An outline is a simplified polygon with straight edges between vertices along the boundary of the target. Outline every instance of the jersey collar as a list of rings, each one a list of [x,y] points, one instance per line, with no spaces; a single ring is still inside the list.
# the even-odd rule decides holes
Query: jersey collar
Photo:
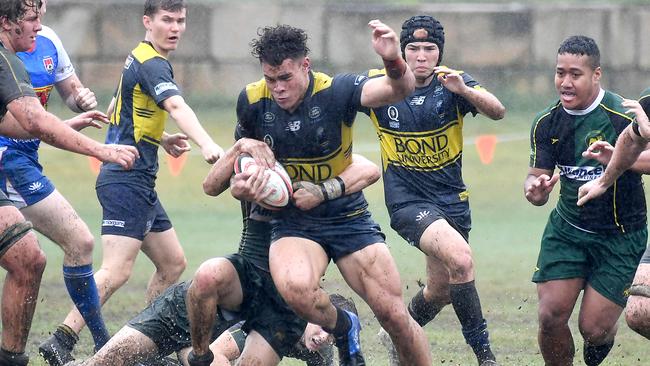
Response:
[[[605,92],[601,87],[600,89],[599,94],[592,104],[587,108],[583,110],[570,110],[563,107],[563,108],[568,114],[578,116],[585,115],[589,113],[595,109],[599,105],[602,100],[604,96]]]

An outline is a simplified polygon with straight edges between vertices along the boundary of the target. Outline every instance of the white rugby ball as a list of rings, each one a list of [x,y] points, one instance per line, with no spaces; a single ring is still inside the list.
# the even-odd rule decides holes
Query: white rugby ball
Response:
[[[278,210],[286,206],[289,202],[293,194],[292,184],[289,175],[279,162],[276,161],[274,168],[266,168],[264,175],[269,175],[268,181],[263,190],[264,194],[270,190],[270,194],[258,204],[268,209],[274,210]],[[251,156],[247,154],[242,154],[236,158],[234,166],[235,173],[240,173],[254,169],[255,172],[259,167]]]

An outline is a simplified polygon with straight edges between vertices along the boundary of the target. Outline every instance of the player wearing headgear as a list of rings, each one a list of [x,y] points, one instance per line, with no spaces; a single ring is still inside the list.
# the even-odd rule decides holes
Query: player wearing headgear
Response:
[[[630,105],[625,103],[623,98],[601,87],[600,51],[594,39],[584,36],[570,36],[562,42],[557,52],[554,80],[559,99],[535,117],[531,130],[531,150],[529,171],[524,184],[526,200],[537,206],[545,205],[555,184],[560,182],[560,195],[556,206],[551,213],[542,236],[540,250],[532,280],[536,283],[539,300],[538,316],[539,322],[538,339],[540,350],[546,364],[559,365],[572,364],[575,352],[574,342],[568,322],[579,296],[582,291],[578,323],[584,341],[583,355],[586,366],[595,366],[603,362],[614,344],[618,320],[626,304],[628,292],[637,266],[646,247],[648,237],[646,207],[643,183],[638,169],[626,170],[602,196],[582,206],[578,204],[579,188],[603,175],[606,163],[600,160],[597,151],[590,150],[595,143],[602,141],[617,145],[629,137],[633,126],[633,117],[626,114]],[[559,173],[552,173],[557,166]]]
[[[470,227],[470,211],[467,191],[461,175],[463,138],[462,131],[465,115],[480,113],[494,120],[502,119],[506,110],[498,99],[466,73],[440,65],[445,41],[443,25],[431,16],[422,15],[409,18],[403,23],[400,38],[402,55],[416,76],[416,90],[404,100],[381,107],[366,110],[372,120],[379,135],[382,157],[386,205],[391,219],[391,227],[409,243],[425,254],[427,267],[427,284],[413,297],[408,307],[411,316],[422,326],[430,322],[444,306],[451,303],[459,319],[466,342],[470,345],[481,365],[496,365],[490,345],[487,327],[474,281],[474,268],[471,249],[468,243]],[[369,77],[385,74],[385,70],[369,70]]]

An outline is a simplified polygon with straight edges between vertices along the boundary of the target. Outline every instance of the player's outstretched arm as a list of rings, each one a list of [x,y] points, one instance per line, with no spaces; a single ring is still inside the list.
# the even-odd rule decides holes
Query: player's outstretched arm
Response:
[[[202,126],[193,110],[187,104],[181,95],[174,95],[164,100],[162,104],[164,109],[168,112],[175,121],[181,130],[185,134],[200,147],[204,159],[209,163],[215,163],[224,153],[223,149],[215,143]]]
[[[582,154],[583,157],[590,159],[594,159],[606,166],[610,164],[615,148],[606,141],[596,141],[589,146]],[[650,152],[647,148],[643,151],[642,151],[634,163],[629,169],[641,174],[646,174],[650,173]]]
[[[60,121],[56,116],[44,110],[36,97],[20,97],[8,104],[7,108],[20,124],[22,128],[31,135],[39,138],[45,142],[59,148],[73,152],[95,157],[104,162],[111,162],[119,164],[126,169],[130,169],[139,155],[137,149],[133,146],[101,144],[79,133]]]
[[[456,94],[460,95],[470,103],[482,114],[493,120],[498,120],[504,117],[506,110],[498,98],[488,91],[482,88],[474,88],[466,85],[460,72],[449,68],[445,66],[437,66],[432,70],[437,76],[438,81],[447,89]]]
[[[377,181],[381,175],[379,168],[373,163],[361,155],[354,154],[352,162],[340,175],[317,184],[304,181],[297,182],[293,184],[294,192],[293,197],[296,207],[302,210],[308,210],[313,208],[325,201],[335,199],[347,195],[358,192]]]
[[[548,200],[551,192],[554,186],[559,180],[559,174],[555,174],[550,170],[535,168],[529,168],[529,172],[524,183],[524,193],[527,200],[534,205],[541,206],[545,204]]]
[[[386,70],[386,75],[381,77],[369,79],[363,86],[361,98],[361,104],[366,107],[372,108],[381,106],[399,101],[405,98],[413,92],[415,87],[415,78],[413,74],[406,63],[402,58],[397,34],[388,26],[378,20],[372,20],[368,24],[372,31],[372,41],[374,50],[383,60]]]
[[[59,94],[67,106],[74,112],[80,112],[89,111],[96,108],[98,104],[95,94],[89,88],[85,88],[75,73],[67,78],[56,83],[55,86]]]

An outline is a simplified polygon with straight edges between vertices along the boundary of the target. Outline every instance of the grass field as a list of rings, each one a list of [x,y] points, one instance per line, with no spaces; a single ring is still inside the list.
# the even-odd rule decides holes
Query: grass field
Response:
[[[527,170],[528,148],[527,134],[534,111],[512,111],[498,124],[481,117],[466,119],[464,165],[465,179],[470,189],[473,212],[472,248],[475,256],[477,283],[495,352],[503,365],[542,365],[536,341],[537,320],[536,315],[537,299],[534,285],[530,281],[536,258],[541,233],[552,204],[540,208],[529,205],[522,195],[522,183]],[[182,278],[189,279],[202,260],[236,251],[241,221],[238,203],[227,193],[215,199],[202,194],[201,182],[209,167],[195,151],[189,158],[181,176],[171,177],[163,158],[158,181],[158,192],[183,243],[189,266]],[[94,176],[85,157],[68,154],[46,147],[40,155],[47,174],[88,223],[93,233],[99,238],[100,209],[94,193]],[[45,365],[36,354],[36,347],[63,318],[71,306],[61,276],[62,252],[52,243],[41,237],[40,243],[48,255],[48,265],[44,276],[28,349],[35,365]],[[365,191],[374,217],[383,227],[402,276],[405,298],[410,299],[417,289],[417,281],[424,276],[424,257],[391,231],[383,200],[382,186],[380,182]],[[432,345],[434,365],[474,365],[476,360],[460,334],[460,327],[452,310],[449,306],[425,329]],[[142,254],[137,262],[133,277],[104,307],[104,315],[111,332],[115,332],[144,305],[144,289],[153,268]],[[605,365],[648,365],[648,342],[631,332],[622,321],[616,345]],[[386,356],[376,337],[378,325],[366,305],[356,298],[363,320],[362,342],[369,366],[387,365]],[[200,117],[217,141],[226,147],[231,143],[234,117],[230,109],[207,109],[199,112]],[[379,163],[378,146],[368,119],[360,115],[355,128],[355,150]],[[479,134],[497,134],[499,138],[493,162],[486,166],[480,162],[473,141]],[[327,290],[352,295],[333,266],[323,282]],[[78,357],[87,356],[92,350],[91,335],[85,330],[76,351]],[[582,364],[582,343],[575,324],[577,316],[572,318],[577,351],[576,364]],[[98,238],[95,256],[95,269],[101,260],[101,246]],[[299,365],[297,361],[285,360],[282,365]],[[101,140],[102,132],[92,132],[93,136]],[[543,100],[536,108],[541,109],[549,101]]]

